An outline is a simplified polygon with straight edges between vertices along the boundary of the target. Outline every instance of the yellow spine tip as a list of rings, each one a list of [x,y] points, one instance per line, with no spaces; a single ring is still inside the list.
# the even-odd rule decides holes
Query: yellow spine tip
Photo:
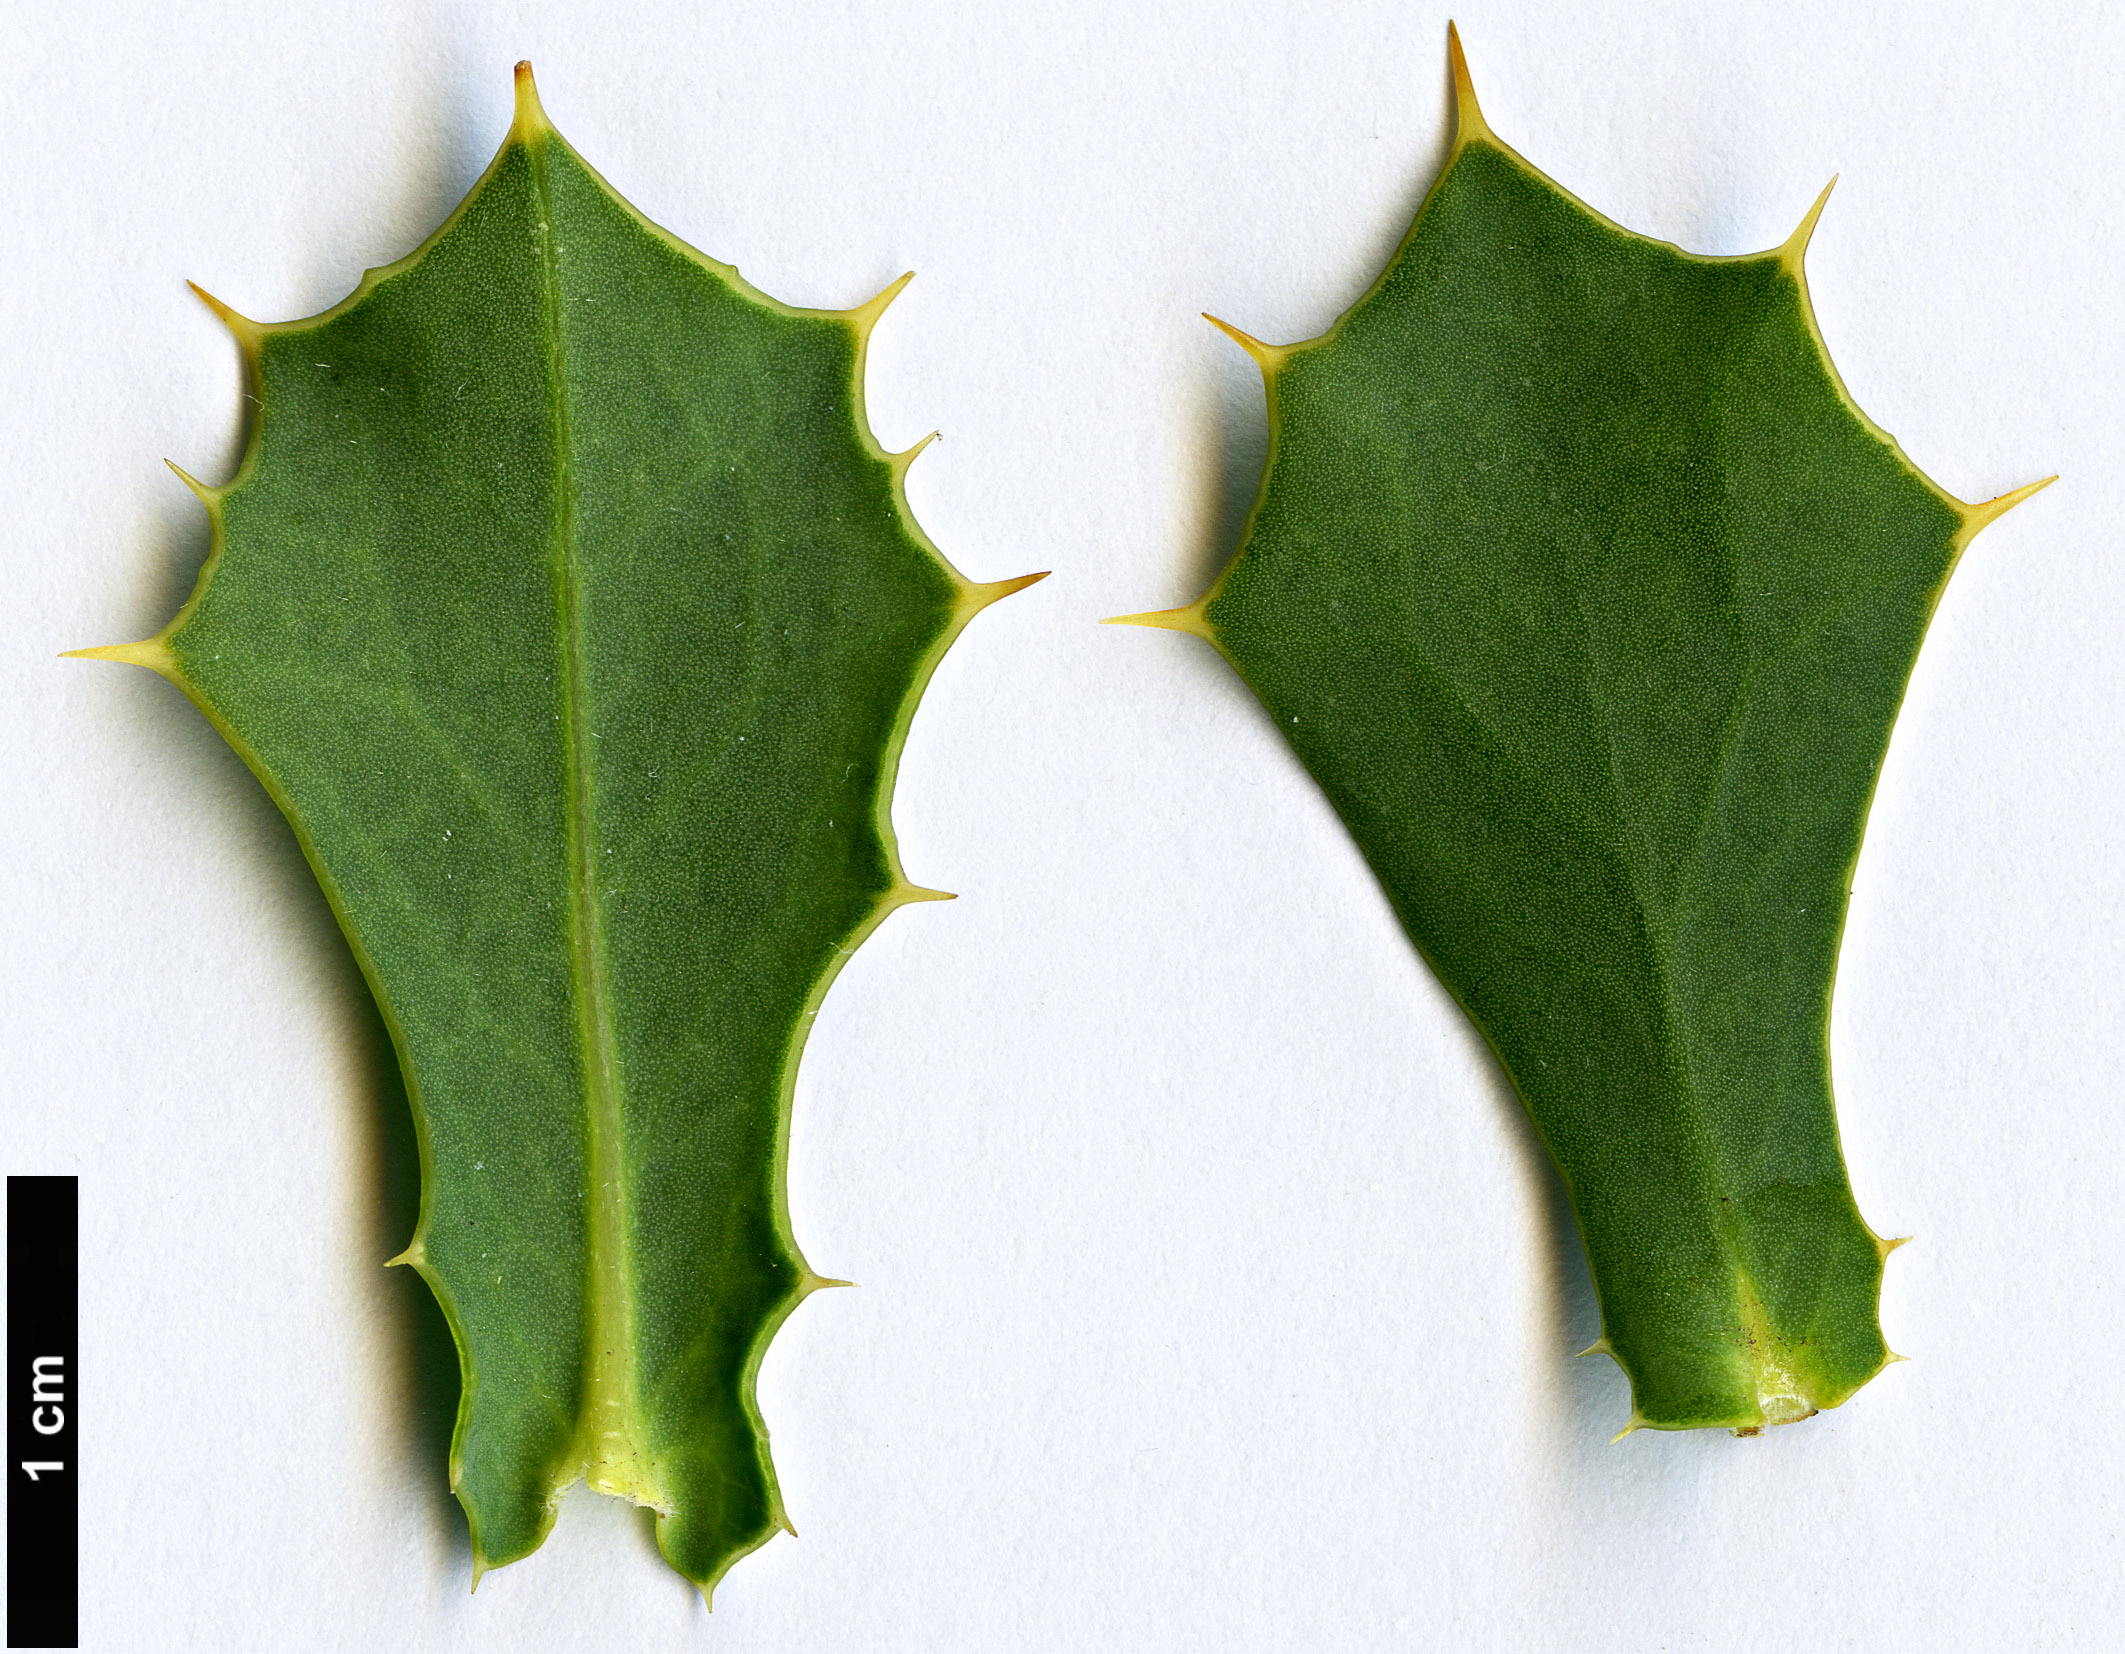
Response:
[[[957,894],[917,886],[902,880],[893,887],[889,899],[896,906],[925,902],[957,900]]]
[[[1477,138],[1489,139],[1492,135],[1480,108],[1457,28],[1453,22],[1449,20],[1448,31],[1449,58],[1454,86],[1457,126],[1455,145],[1456,150]]]
[[[1884,1365],[1896,1364],[1907,1362],[1910,1358],[1893,1351],[1885,1351]]]
[[[1796,276],[1802,275],[1805,254],[1819,219],[1838,181],[1838,175],[1833,175],[1795,229],[1778,251],[1779,260]]]
[[[132,643],[64,651],[61,658],[74,658],[104,660],[141,666],[168,677],[176,674],[176,661],[161,638],[157,637]]]
[[[186,284],[201,301],[205,303],[230,331],[247,354],[255,358],[267,331],[266,326],[243,315],[221,301],[194,282],[188,280]]]
[[[526,141],[552,131],[551,124],[545,114],[537,89],[531,63],[524,59],[515,65],[514,74],[515,105],[511,136],[513,141]]]
[[[1099,624],[1140,626],[1188,633],[1215,643],[1216,638],[1203,614],[1203,603],[1199,601],[1195,604],[1180,608],[1111,617],[1102,620]]]
[[[904,477],[916,458],[929,446],[941,438],[941,433],[933,430],[906,450],[889,456],[889,462],[899,476]]]
[[[904,273],[871,299],[845,313],[846,318],[857,330],[860,336],[866,338],[884,312],[913,279],[915,273],[911,270]]]
[[[1959,502],[1964,524],[1960,539],[1964,544],[2007,512],[2059,479],[2052,475],[1988,501],[1976,503]]]
[[[1269,345],[1249,335],[1210,313],[1203,312],[1203,318],[1236,342],[1254,359],[1266,378],[1271,378],[1285,365],[1292,353],[1292,347]]]
[[[1041,571],[1000,581],[985,583],[966,583],[961,586],[962,623],[987,607],[1046,579],[1051,571]]]
[[[211,510],[217,508],[224,490],[210,487],[200,482],[172,461],[165,460],[165,464],[196,497]]]
[[[1609,1342],[1604,1335],[1579,1352],[1577,1358],[1584,1358],[1599,1354],[1614,1356],[1615,1352]]]
[[[1913,1237],[1907,1236],[1890,1238],[1888,1237],[1874,1236],[1879,1257],[1885,1261],[1891,1253],[1908,1244]]]
[[[425,1261],[425,1253],[420,1243],[416,1241],[401,1253],[387,1260],[384,1267],[415,1266]]]
[[[1634,1410],[1625,1427],[1611,1440],[1610,1445],[1615,1445],[1646,1426],[1646,1421]]]

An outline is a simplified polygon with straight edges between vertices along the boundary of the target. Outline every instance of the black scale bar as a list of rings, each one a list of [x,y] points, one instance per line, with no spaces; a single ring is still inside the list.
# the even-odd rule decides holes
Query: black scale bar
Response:
[[[72,1649],[78,1646],[78,1486],[76,1396],[78,1373],[78,1178],[72,1177],[11,1176],[7,1177],[7,1345],[4,1386],[8,1442],[7,1647]]]

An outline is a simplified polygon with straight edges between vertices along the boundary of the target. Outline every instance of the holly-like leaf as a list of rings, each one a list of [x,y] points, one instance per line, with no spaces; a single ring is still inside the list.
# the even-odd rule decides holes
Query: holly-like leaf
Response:
[[[1241,549],[1207,596],[1185,609],[1129,619],[1194,632],[1215,644],[1251,686],[1341,814],[1422,953],[1487,1038],[1564,1175],[1601,1299],[1604,1348],[1631,1379],[1635,1426],[1757,1429],[1839,1404],[1890,1360],[1876,1317],[1886,1243],[1863,1223],[1850,1192],[1833,1114],[1827,1039],[1832,980],[1855,857],[1886,742],[1924,631],[1956,559],[1977,530],[2033,489],[1972,507],[1941,491],[1850,403],[1822,349],[1801,269],[1817,207],[1780,250],[1739,258],[1706,258],[1621,230],[1568,195],[1492,136],[1451,37],[1459,124],[1450,159],[1385,273],[1321,339],[1272,348],[1227,328],[1261,363],[1270,413],[1270,454]]]
[[[242,341],[259,412],[239,473],[225,489],[193,485],[212,513],[213,547],[194,594],[150,642],[84,653],[149,665],[182,688],[240,752],[292,822],[393,1032],[417,1115],[424,1197],[408,1261],[432,1287],[457,1338],[464,1387],[449,1463],[480,1570],[534,1550],[575,1479],[654,1508],[663,1554],[706,1592],[734,1560],[787,1526],[753,1392],[762,1352],[781,1320],[820,1285],[790,1236],[783,1175],[791,1089],[805,1035],[836,969],[888,911],[932,896],[902,876],[888,816],[894,770],[920,690],[951,640],[977,610],[1030,580],[976,586],[956,575],[911,521],[901,485],[914,453],[883,454],[862,414],[864,346],[896,286],[846,314],[781,306],[640,217],[554,133],[520,64],[516,122],[490,169],[429,242],[316,319],[267,327],[217,307]]]

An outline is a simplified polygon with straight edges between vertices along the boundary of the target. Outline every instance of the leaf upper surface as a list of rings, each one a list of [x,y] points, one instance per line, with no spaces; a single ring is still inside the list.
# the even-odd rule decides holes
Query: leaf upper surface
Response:
[[[293,822],[392,1026],[415,1102],[424,1166],[423,1215],[408,1257],[434,1288],[459,1342],[464,1388],[450,1465],[481,1569],[535,1549],[573,1479],[654,1506],[663,1553],[706,1590],[738,1556],[786,1526],[753,1393],[761,1352],[784,1316],[817,1285],[789,1233],[783,1176],[790,1087],[808,1026],[838,965],[893,906],[930,896],[900,875],[888,815],[894,766],[920,688],[960,625],[1020,582],[970,586],[921,537],[900,490],[906,461],[880,452],[861,411],[863,344],[890,294],[853,313],[801,312],[775,303],[641,219],[549,128],[521,69],[517,126],[468,199],[425,246],[316,320],[262,328],[239,319],[260,412],[238,479],[208,492],[215,546],[196,593],[160,640],[125,652],[177,680],[238,747]]]

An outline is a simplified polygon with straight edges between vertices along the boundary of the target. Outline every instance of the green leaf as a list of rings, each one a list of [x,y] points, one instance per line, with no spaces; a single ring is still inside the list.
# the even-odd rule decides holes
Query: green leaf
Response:
[[[1486,1036],[1569,1188],[1601,1303],[1605,1348],[1631,1379],[1635,1426],[1757,1429],[1839,1404],[1891,1359],[1876,1319],[1885,1243],[1860,1218],[1845,1174],[1833,1112],[1827,1040],[1831,987],[1854,861],[1883,752],[1924,630],[1959,554],[1978,529],[2033,489],[1971,507],[1939,490],[1846,397],[1820,343],[1800,265],[1817,206],[1784,248],[1741,258],[1703,258],[1620,229],[1569,196],[1490,134],[1452,38],[1459,115],[1453,152],[1394,259],[1370,291],[1319,340],[1271,348],[1232,331],[1263,367],[1271,428],[1268,461],[1241,549],[1207,596],[1186,609],[1130,619],[1201,634],[1228,657],[1332,800],[1425,958]]]
[[[213,547],[195,593],[157,639],[93,653],[153,667],[182,687],[244,757],[291,821],[391,1026],[414,1102],[424,1175],[420,1224],[405,1257],[431,1285],[458,1339],[464,1389],[449,1462],[480,1570],[534,1550],[574,1479],[652,1507],[664,1556],[706,1592],[734,1560],[787,1526],[753,1392],[765,1344],[797,1303],[820,1285],[790,1235],[783,1174],[791,1089],[805,1034],[838,967],[888,911],[933,896],[902,876],[888,816],[894,771],[916,700],[940,656],[975,611],[1029,581],[970,585],[914,527],[901,484],[914,453],[883,454],[862,414],[865,341],[900,284],[846,314],[779,305],[637,215],[552,130],[520,65],[516,121],[493,165],[429,242],[314,320],[265,327],[216,305],[244,344],[258,415],[240,471],[227,488],[194,486],[212,513]]]

